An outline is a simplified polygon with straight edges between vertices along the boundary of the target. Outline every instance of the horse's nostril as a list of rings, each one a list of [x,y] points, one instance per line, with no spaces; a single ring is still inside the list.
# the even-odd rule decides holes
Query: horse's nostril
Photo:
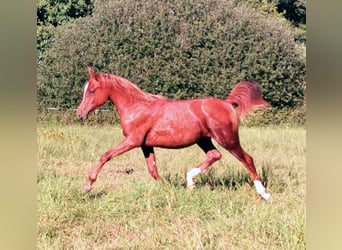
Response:
[[[81,113],[78,109],[77,111],[77,117],[80,119],[84,120],[83,118],[82,111]]]

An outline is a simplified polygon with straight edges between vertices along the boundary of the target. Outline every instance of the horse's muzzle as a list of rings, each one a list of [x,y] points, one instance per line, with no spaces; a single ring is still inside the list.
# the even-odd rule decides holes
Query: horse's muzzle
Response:
[[[88,116],[88,112],[85,112],[79,109],[77,109],[77,117],[82,120],[84,121],[87,117]]]

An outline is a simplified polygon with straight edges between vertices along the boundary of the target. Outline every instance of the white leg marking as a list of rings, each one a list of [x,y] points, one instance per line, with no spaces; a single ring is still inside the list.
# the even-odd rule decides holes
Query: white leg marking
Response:
[[[194,177],[200,173],[201,171],[201,169],[199,168],[193,168],[193,169],[187,172],[187,187],[193,187],[195,185],[194,181]]]
[[[259,180],[255,180],[254,183],[257,193],[261,195],[265,200],[268,200],[270,197],[271,196],[270,193],[267,193],[265,187],[263,185]]]

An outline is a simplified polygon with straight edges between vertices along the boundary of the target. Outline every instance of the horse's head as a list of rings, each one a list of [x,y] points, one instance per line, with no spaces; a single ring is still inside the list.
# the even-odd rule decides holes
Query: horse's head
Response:
[[[92,68],[88,67],[88,69],[89,79],[84,88],[82,101],[81,102],[77,109],[77,115],[79,119],[85,120],[90,112],[94,110],[103,104],[108,100],[108,94],[107,90],[103,87],[100,80],[94,72]]]

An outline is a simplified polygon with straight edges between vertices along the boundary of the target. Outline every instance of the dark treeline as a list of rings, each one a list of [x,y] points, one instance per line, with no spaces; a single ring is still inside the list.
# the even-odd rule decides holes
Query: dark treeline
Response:
[[[42,109],[49,107],[68,109],[75,108],[81,99],[82,87],[87,79],[86,66],[92,66],[95,70],[124,76],[146,91],[177,99],[192,98],[205,96],[226,97],[236,82],[245,79],[255,79],[262,85],[265,99],[278,109],[299,107],[304,101],[305,79],[306,72],[304,47],[298,41],[298,29],[280,15],[270,14],[239,1],[216,0],[164,1],[157,0],[137,1],[116,0],[104,1],[68,0],[65,5],[63,18],[58,18],[57,11],[44,12],[47,1],[40,1],[38,5],[38,107]],[[49,17],[55,13],[55,19]]]

